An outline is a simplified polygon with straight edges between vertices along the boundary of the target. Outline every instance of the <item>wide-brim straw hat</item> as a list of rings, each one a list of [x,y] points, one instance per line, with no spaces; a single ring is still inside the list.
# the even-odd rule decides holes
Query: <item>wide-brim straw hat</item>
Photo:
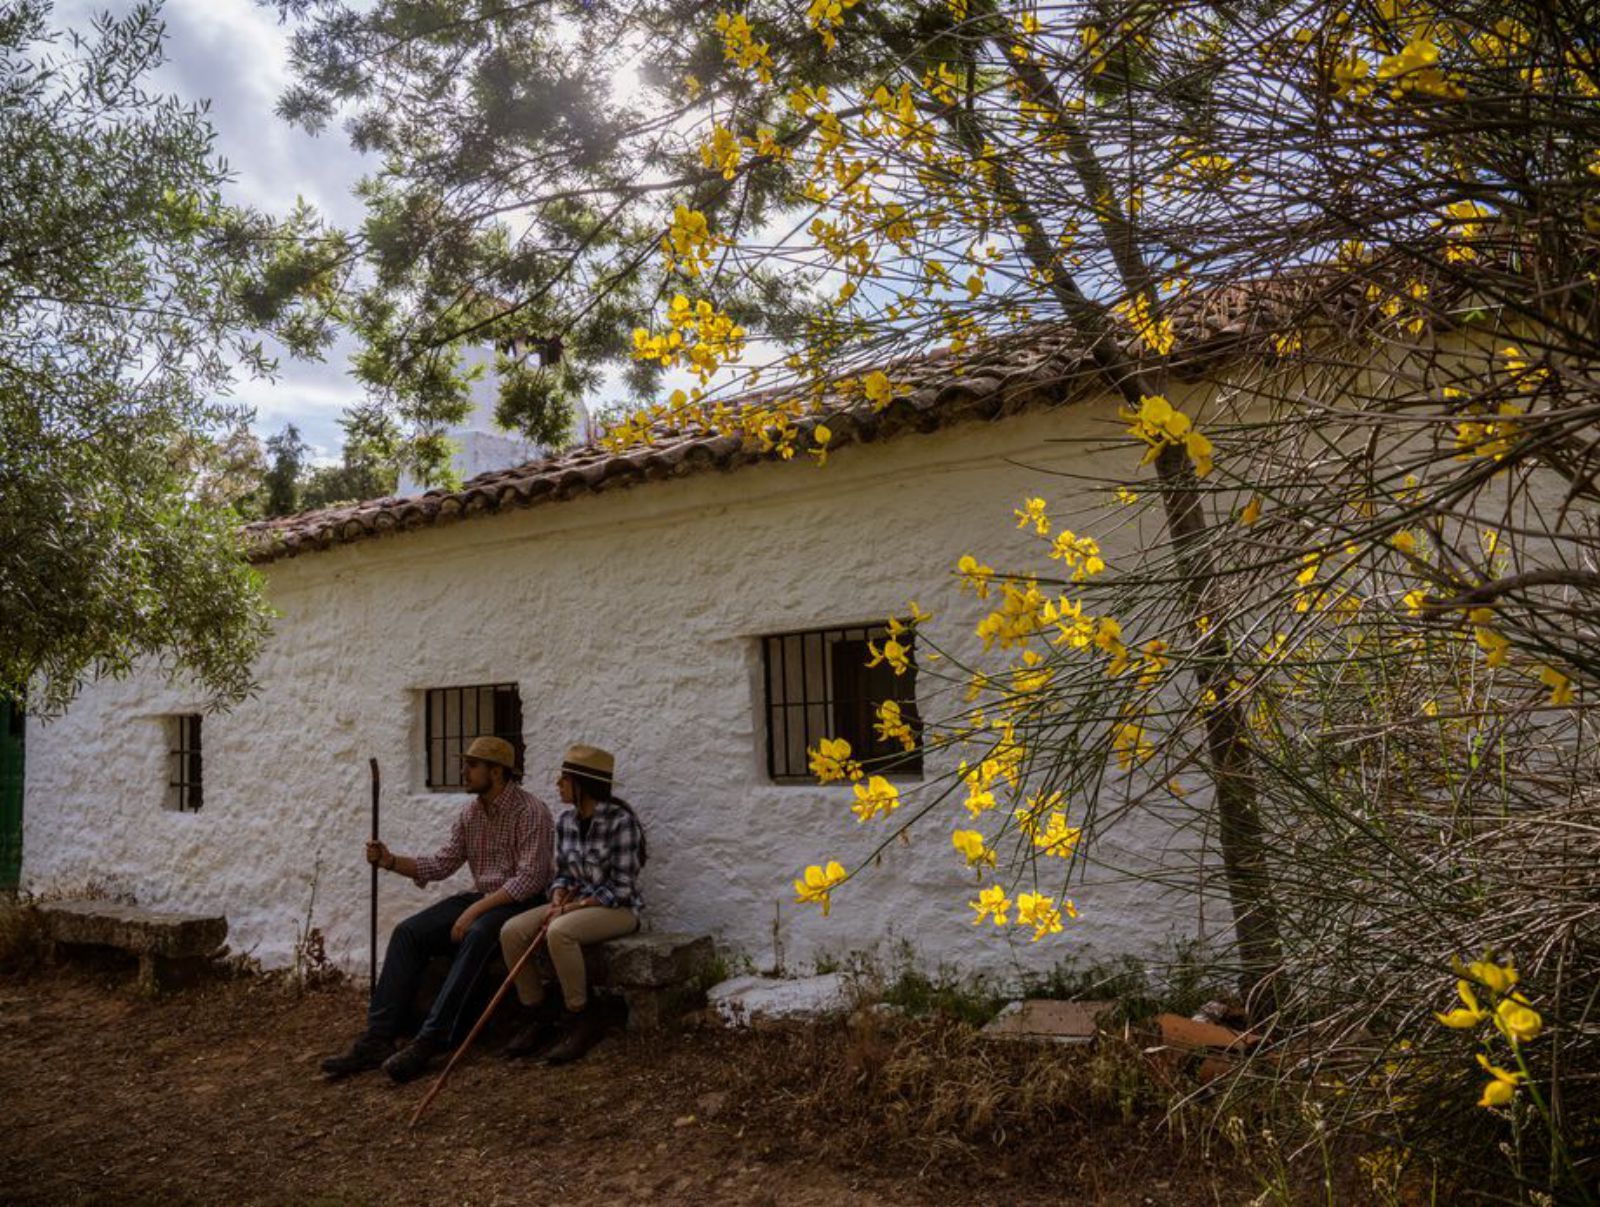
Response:
[[[584,744],[573,744],[563,758],[561,769],[564,773],[573,773],[607,784],[613,783],[615,760],[611,753],[595,746]]]
[[[513,746],[506,740],[491,736],[481,736],[474,739],[466,751],[464,757],[500,765],[509,770],[515,770],[516,759]]]

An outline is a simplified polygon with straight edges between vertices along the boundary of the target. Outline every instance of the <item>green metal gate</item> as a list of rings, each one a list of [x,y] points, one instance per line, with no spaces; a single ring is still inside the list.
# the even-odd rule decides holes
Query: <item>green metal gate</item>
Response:
[[[0,891],[15,889],[19,885],[22,856],[22,818],[24,783],[24,713],[21,707],[9,700],[0,699]]]

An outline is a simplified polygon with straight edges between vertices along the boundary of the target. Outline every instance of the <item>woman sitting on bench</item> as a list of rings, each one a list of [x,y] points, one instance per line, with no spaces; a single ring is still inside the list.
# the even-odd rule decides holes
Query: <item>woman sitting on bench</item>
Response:
[[[507,1056],[516,1057],[544,1054],[547,1064],[562,1064],[579,1059],[599,1040],[604,1025],[589,997],[582,947],[637,931],[642,903],[635,880],[647,857],[644,833],[631,806],[613,796],[614,758],[609,752],[582,744],[570,747],[563,761],[558,786],[561,801],[573,807],[561,815],[556,826],[556,875],[550,887],[550,904],[511,918],[499,933],[506,965],[513,968],[549,919],[546,941],[566,1010],[560,1019],[545,1005],[546,987],[535,957],[525,964],[516,981],[519,998],[536,1016],[507,1044]]]

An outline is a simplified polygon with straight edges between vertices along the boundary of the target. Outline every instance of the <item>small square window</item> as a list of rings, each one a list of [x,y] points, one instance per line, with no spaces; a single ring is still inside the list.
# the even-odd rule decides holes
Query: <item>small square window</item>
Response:
[[[922,772],[921,727],[916,705],[916,673],[914,636],[900,636],[910,656],[910,667],[898,676],[886,661],[869,668],[869,641],[880,648],[889,635],[883,624],[792,632],[762,638],[766,701],[768,774],[774,782],[810,781],[808,753],[823,737],[847,739],[854,756],[880,773],[920,776]],[[886,700],[896,701],[917,742],[908,752],[898,739],[880,740],[876,728],[878,709]]]
[[[203,804],[201,717],[198,713],[166,717],[169,776],[165,805],[170,811],[197,812]]]
[[[501,738],[513,745],[519,774],[523,765],[522,713],[518,689],[515,684],[490,685],[427,689],[424,700],[427,771],[426,785],[431,788],[459,788],[463,786],[459,761],[474,738],[487,735]]]

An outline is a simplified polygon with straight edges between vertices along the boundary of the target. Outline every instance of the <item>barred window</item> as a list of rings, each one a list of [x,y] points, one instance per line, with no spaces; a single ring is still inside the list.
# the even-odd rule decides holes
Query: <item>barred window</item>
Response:
[[[185,812],[197,812],[203,804],[201,717],[198,713],[166,717],[169,755],[169,777],[165,806],[169,810]]]
[[[922,772],[921,727],[916,708],[916,672],[914,636],[902,634],[912,665],[900,676],[885,662],[869,668],[869,641],[881,650],[889,632],[883,624],[811,630],[767,636],[762,639],[766,701],[768,774],[774,782],[810,781],[807,751],[825,737],[847,739],[855,756],[882,774],[920,776]],[[916,745],[908,752],[898,739],[880,740],[875,727],[879,707],[888,699],[899,703],[902,720],[911,727]]]
[[[519,691],[515,684],[488,685],[427,689],[424,702],[427,786],[431,788],[459,788],[463,786],[459,760],[474,738],[487,735],[502,738],[511,744],[515,752],[518,772],[522,769],[524,752],[522,715]]]

